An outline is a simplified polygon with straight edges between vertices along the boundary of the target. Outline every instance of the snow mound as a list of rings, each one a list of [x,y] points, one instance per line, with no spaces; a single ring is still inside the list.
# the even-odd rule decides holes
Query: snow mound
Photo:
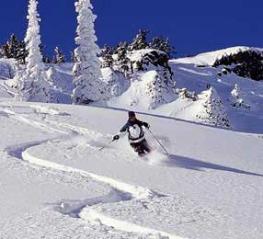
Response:
[[[129,88],[130,84],[130,82],[126,79],[125,79],[124,75],[119,72],[114,71],[112,68],[108,67],[107,68],[103,68],[101,69],[102,71],[103,79],[109,89],[108,91],[109,93],[109,98],[114,97],[120,96],[123,93]]]
[[[16,62],[15,60],[5,59],[1,59],[0,57],[0,79],[6,80],[7,79],[13,78],[16,70]]]
[[[139,73],[131,80],[131,84],[127,91],[126,91],[119,97],[111,99],[108,103],[108,106],[127,108],[135,109],[135,107],[142,110],[149,109],[147,110],[154,109],[163,104],[169,103],[175,99],[175,96],[173,88],[166,85],[159,72],[155,70],[151,70],[144,73]]]
[[[61,112],[60,113],[59,109],[53,107],[49,107],[40,105],[33,105],[30,107],[34,109],[36,113],[44,114],[53,115],[68,115],[67,113]]]

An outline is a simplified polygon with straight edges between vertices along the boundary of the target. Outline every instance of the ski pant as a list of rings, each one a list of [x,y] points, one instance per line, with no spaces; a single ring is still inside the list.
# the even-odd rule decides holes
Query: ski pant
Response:
[[[145,139],[140,142],[136,143],[130,143],[131,146],[135,151],[136,152],[140,155],[138,156],[142,156],[146,154],[151,152],[151,151],[150,147],[148,143]]]

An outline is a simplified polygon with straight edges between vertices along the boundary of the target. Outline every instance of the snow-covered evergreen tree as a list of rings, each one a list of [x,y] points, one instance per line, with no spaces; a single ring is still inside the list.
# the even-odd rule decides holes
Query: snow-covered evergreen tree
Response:
[[[242,107],[248,109],[251,107],[246,103],[244,99],[244,95],[240,88],[238,84],[235,84],[234,88],[231,92],[231,101],[233,106],[236,107]]]
[[[57,71],[55,67],[53,66],[51,66],[46,72],[47,77],[47,81],[48,81],[52,84],[54,84],[54,82],[57,77]]]
[[[114,68],[121,72],[125,75],[126,78],[128,78],[131,73],[133,73],[132,65],[130,60],[127,55],[128,47],[128,43],[126,42],[120,42],[118,46],[115,51],[115,57]]]
[[[65,56],[61,50],[60,51],[59,47],[56,47],[54,50],[55,56],[54,54],[53,61],[54,64],[58,64],[65,63]]]
[[[113,57],[114,49],[111,47],[107,45],[105,45],[101,51],[100,56],[102,59],[102,68],[114,67],[113,66],[114,61]]]
[[[143,75],[141,81],[142,79],[143,84],[145,84],[145,91],[146,95],[149,100],[148,104],[150,109],[154,109],[163,104],[172,102],[175,98],[175,81],[172,80],[168,81],[162,76],[161,72],[159,72],[154,70],[148,72]]]
[[[26,58],[26,68],[22,75],[19,74],[14,78],[18,81],[17,88],[18,93],[16,98],[20,100],[26,101],[49,102],[49,85],[46,79],[46,73],[44,67],[43,60],[42,62],[43,57],[40,50],[41,41],[40,36],[40,28],[39,24],[40,20],[39,15],[37,11],[38,1],[36,0],[29,0],[28,15],[28,27],[25,39],[26,47],[28,54]]]
[[[202,93],[200,97],[202,101],[202,105],[201,109],[197,115],[196,117],[203,122],[209,124],[221,127],[224,127],[229,128],[230,126],[230,122],[229,120],[222,101],[216,91],[212,86],[211,88],[203,92]]]
[[[75,54],[75,51],[71,51],[70,54],[70,60],[72,63],[76,63],[77,61]]]
[[[5,52],[2,46],[0,48],[0,58],[4,58],[5,56]]]
[[[131,51],[145,49],[149,47],[149,43],[147,41],[147,37],[149,33],[149,31],[147,30],[139,30],[139,32],[136,36],[132,43],[130,44],[128,48],[130,52]]]
[[[178,93],[180,99],[185,100],[183,99],[188,99],[194,101],[196,101],[198,97],[197,96],[196,92],[194,91],[192,92],[187,89],[187,88],[183,88],[181,89],[177,89]]]
[[[53,85],[52,89],[50,89],[49,94],[49,98],[50,96],[49,102],[55,103],[59,103],[56,92],[57,90],[57,86],[56,88],[57,82],[56,82],[58,79],[58,73],[55,67],[53,66],[52,66],[46,71],[47,81],[51,84],[49,85]]]
[[[175,50],[174,48],[170,43],[168,37],[167,39],[160,37],[157,37],[153,38],[149,45],[150,47],[150,48],[158,50],[165,52],[168,56],[171,56],[172,54]]]
[[[96,43],[97,39],[95,33],[94,24],[96,17],[93,13],[93,7],[90,0],[80,0],[75,4],[76,8],[76,12],[78,13],[78,19],[77,36],[75,40],[78,46],[75,50],[75,54],[76,62],[73,69],[74,77],[74,83],[75,87],[72,98],[74,104],[86,104],[97,101],[105,99],[106,94],[106,86],[102,79],[100,67],[100,62],[98,57],[100,50]]]
[[[235,83],[234,88],[231,93],[231,94],[234,98],[238,99],[243,98],[241,96],[241,92],[240,88],[238,84],[236,84]]]
[[[0,48],[0,55],[1,55],[6,58],[11,58],[16,59],[19,63],[24,64],[25,64],[25,59],[27,55],[27,53],[24,41],[19,40],[15,34],[13,34],[9,37],[11,38]]]

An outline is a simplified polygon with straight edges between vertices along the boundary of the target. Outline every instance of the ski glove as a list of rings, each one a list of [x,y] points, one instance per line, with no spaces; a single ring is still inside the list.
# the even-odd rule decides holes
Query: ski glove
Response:
[[[150,127],[151,126],[147,123],[145,123],[144,125],[148,130]]]
[[[119,135],[115,135],[113,138],[113,141],[119,140],[120,136]]]

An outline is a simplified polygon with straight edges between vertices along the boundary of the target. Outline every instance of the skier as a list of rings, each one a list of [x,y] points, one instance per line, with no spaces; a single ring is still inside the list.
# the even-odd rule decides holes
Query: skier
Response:
[[[141,121],[136,118],[135,112],[131,111],[127,113],[129,118],[128,121],[121,129],[119,134],[118,134],[113,137],[113,141],[119,140],[120,136],[121,135],[127,133],[128,133],[128,137],[131,147],[137,152],[139,156],[143,156],[146,154],[151,152],[150,146],[148,144],[145,138],[145,134],[143,128],[144,127],[149,129],[150,127],[149,123],[143,122]]]

